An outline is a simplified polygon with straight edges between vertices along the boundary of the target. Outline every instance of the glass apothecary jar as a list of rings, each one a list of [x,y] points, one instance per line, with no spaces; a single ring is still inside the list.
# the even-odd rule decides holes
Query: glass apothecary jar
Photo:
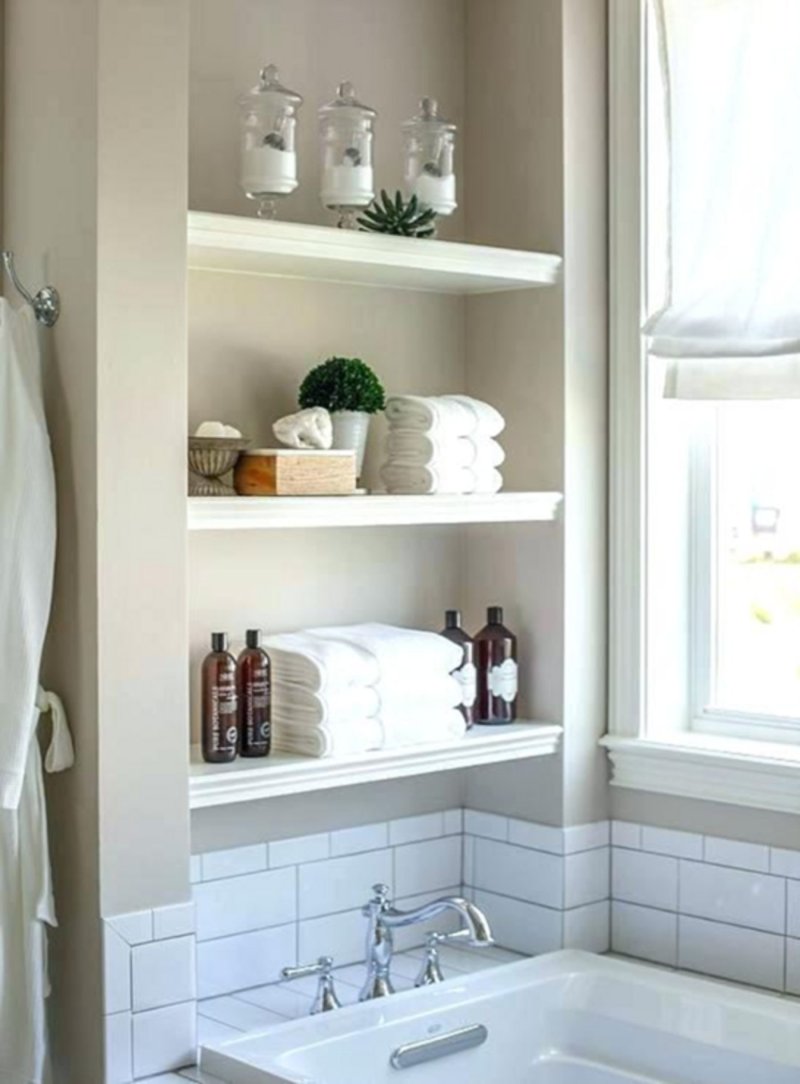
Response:
[[[374,198],[373,149],[374,122],[377,115],[375,110],[358,101],[352,83],[346,82],[339,85],[336,98],[319,109],[322,163],[321,200],[325,206],[340,212],[339,227],[356,229],[356,212],[369,205]]]
[[[456,208],[456,179],[454,171],[454,155],[456,126],[440,116],[436,99],[427,97],[420,100],[420,113],[403,124],[404,148],[404,182],[407,196],[416,195],[419,201],[443,216],[450,215]]]
[[[241,152],[240,183],[248,198],[258,201],[258,217],[275,218],[276,201],[292,193],[298,186],[295,139],[297,111],[303,100],[301,96],[280,83],[276,66],[271,64],[262,69],[258,85],[239,98],[241,125]]]

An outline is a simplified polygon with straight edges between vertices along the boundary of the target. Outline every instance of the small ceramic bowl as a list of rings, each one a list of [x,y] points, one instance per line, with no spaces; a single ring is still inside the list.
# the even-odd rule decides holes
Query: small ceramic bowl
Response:
[[[235,496],[235,490],[222,481],[222,477],[234,468],[241,453],[249,447],[251,441],[241,438],[188,437],[189,491],[189,496]]]

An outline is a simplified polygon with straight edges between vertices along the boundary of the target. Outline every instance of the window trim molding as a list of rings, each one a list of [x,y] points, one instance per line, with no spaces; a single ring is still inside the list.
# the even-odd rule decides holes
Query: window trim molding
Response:
[[[753,740],[753,719],[733,717],[735,738],[691,729],[659,737],[646,733],[646,582],[646,407],[647,375],[639,330],[645,265],[643,249],[643,196],[640,174],[643,128],[641,89],[646,0],[609,0],[609,112],[610,368],[609,529],[609,735],[601,741],[610,758],[612,786],[800,814],[800,746],[780,738],[780,728],[761,730],[761,740]],[[697,671],[690,684],[697,691]]]

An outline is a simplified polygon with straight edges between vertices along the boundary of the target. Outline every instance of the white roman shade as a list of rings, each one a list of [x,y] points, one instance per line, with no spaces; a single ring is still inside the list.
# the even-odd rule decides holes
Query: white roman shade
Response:
[[[649,318],[644,327],[651,353],[669,359],[665,394],[671,397],[729,399],[800,398],[800,0],[653,0],[656,9],[663,82],[668,178],[666,201],[666,295],[663,306]]]

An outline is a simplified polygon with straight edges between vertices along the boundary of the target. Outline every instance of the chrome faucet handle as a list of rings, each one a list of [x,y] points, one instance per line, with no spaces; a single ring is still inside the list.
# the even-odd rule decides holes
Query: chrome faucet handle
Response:
[[[464,927],[452,933],[434,935],[439,939],[438,944],[455,943],[457,946],[459,943],[471,948],[483,948],[492,947],[495,943],[493,938],[490,933],[488,938],[479,940],[474,938],[468,928]]]
[[[426,936],[426,950],[422,965],[414,984],[416,988],[437,984],[445,981],[441,968],[438,949],[439,945],[447,940],[448,935],[432,932]]]
[[[310,1010],[311,1015],[333,1010],[342,1007],[335,990],[333,975],[334,959],[329,956],[320,956],[316,963],[283,968],[281,974],[283,978],[289,980],[318,974],[320,978],[318,990]]]
[[[377,883],[372,886],[374,896],[369,903],[378,904],[384,907],[388,907],[390,903],[390,899],[391,891],[388,885],[381,883]]]

